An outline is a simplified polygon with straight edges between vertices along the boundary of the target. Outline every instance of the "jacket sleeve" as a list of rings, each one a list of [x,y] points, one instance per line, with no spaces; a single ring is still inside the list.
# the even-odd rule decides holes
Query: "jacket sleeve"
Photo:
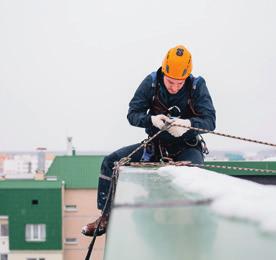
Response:
[[[195,116],[191,118],[190,119],[192,127],[200,128],[205,129],[212,131],[215,129],[216,125],[216,113],[215,109],[213,105],[212,99],[207,88],[205,80],[201,77],[200,77],[195,87],[194,93],[192,95],[192,100],[193,106],[195,110],[199,115],[200,116]],[[189,131],[183,136],[185,139],[189,139],[192,136],[199,134],[195,131]]]
[[[129,123],[134,126],[145,128],[151,127],[152,126],[151,117],[148,113],[148,111],[150,107],[154,93],[154,89],[152,86],[152,78],[149,74],[142,82],[136,91],[134,95],[129,104],[129,108],[127,116]]]

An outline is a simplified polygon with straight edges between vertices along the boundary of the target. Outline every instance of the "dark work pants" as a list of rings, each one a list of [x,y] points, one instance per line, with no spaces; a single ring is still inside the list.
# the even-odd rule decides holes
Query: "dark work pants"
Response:
[[[110,184],[110,180],[112,175],[112,169],[114,165],[114,162],[118,161],[122,158],[128,156],[132,151],[138,147],[141,143],[136,144],[124,147],[116,151],[105,157],[102,163],[101,169],[101,173],[99,178],[98,191],[98,209],[103,210],[108,194]],[[195,164],[203,164],[204,160],[202,152],[199,144],[197,147],[188,147],[182,150],[174,159],[176,161],[190,161]],[[141,159],[143,153],[143,149],[138,150],[132,157],[131,162],[139,162]],[[109,212],[110,205],[107,206]]]

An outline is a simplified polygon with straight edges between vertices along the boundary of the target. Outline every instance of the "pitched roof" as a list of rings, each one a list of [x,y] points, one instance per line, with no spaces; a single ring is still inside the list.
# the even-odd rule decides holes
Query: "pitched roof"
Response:
[[[77,156],[57,156],[48,171],[46,175],[49,176],[57,176],[58,180],[62,180],[65,181],[65,189],[96,189],[98,186],[98,179],[100,171],[100,167],[104,156],[96,155],[79,155]]]

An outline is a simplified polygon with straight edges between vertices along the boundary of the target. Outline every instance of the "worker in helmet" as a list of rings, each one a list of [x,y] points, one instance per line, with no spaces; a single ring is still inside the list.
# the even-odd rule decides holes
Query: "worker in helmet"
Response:
[[[139,86],[129,104],[129,108],[127,118],[131,125],[144,128],[148,136],[152,136],[165,126],[167,123],[171,123],[171,127],[157,136],[144,150],[140,150],[132,156],[131,162],[168,160],[181,161],[189,161],[195,164],[203,164],[204,160],[203,152],[206,152],[206,146],[198,131],[188,129],[191,127],[206,129],[212,131],[215,129],[215,122],[216,118],[214,106],[208,90],[205,81],[202,77],[195,77],[191,74],[192,70],[192,57],[188,49],[182,45],[178,45],[168,51],[160,68],[146,77]],[[97,225],[100,223],[99,229],[97,235],[105,233],[108,222],[109,214],[111,205],[111,201],[105,201],[108,195],[114,162],[118,161],[122,158],[127,156],[141,144],[137,143],[120,149],[105,157],[102,163],[98,189],[98,207],[101,211],[106,206],[107,210],[105,214],[94,222],[83,227],[82,233],[87,236],[93,236]]]

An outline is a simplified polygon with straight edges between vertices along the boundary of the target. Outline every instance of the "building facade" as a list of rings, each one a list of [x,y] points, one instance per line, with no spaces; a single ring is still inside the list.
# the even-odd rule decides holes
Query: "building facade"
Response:
[[[63,260],[62,230],[62,205],[63,189],[61,181],[15,180],[0,180],[0,239],[1,243],[0,250],[0,260]]]
[[[100,212],[97,208],[97,191],[99,171],[103,156],[57,156],[49,169],[46,176],[57,176],[58,180],[62,180],[64,183],[64,195],[63,218],[63,223],[64,237],[63,241],[64,245],[64,259],[68,260],[85,259],[88,247],[92,239],[81,235],[81,230],[84,225],[93,221],[100,216]],[[97,238],[92,255],[92,259],[99,260],[103,259],[104,252],[105,236],[102,236]]]

